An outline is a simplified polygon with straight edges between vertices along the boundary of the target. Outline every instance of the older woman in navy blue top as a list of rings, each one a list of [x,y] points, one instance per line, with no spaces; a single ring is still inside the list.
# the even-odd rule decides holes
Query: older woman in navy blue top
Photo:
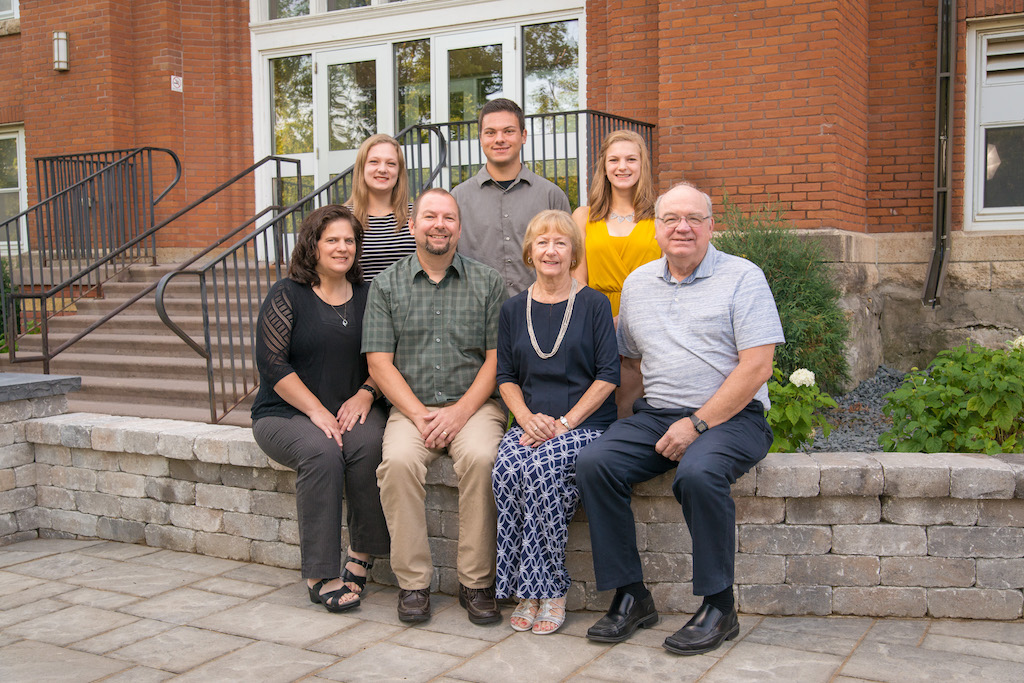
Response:
[[[499,599],[517,595],[521,600],[510,621],[515,630],[549,635],[559,628],[565,619],[565,597],[571,581],[564,563],[568,524],[580,502],[575,480],[575,455],[617,418],[613,392],[619,381],[619,362],[610,304],[606,297],[571,277],[583,247],[582,233],[568,213],[551,210],[539,213],[528,225],[523,247],[523,260],[537,271],[536,283],[502,305],[499,322],[497,379],[500,392],[515,420],[500,444],[492,478],[498,514],[496,591]]]
[[[382,438],[386,415],[377,387],[369,377],[365,357],[360,352],[363,313],[369,286],[363,283],[359,262],[363,234],[361,225],[348,208],[332,204],[311,212],[302,222],[290,262],[288,277],[273,285],[261,308],[257,327],[256,360],[261,382],[252,410],[254,438],[272,459],[296,471],[296,499],[302,575],[306,580],[310,600],[335,613],[357,607],[373,557],[389,553],[390,541],[379,498],[375,471],[381,460]],[[341,567],[342,491],[348,498],[349,556]]]

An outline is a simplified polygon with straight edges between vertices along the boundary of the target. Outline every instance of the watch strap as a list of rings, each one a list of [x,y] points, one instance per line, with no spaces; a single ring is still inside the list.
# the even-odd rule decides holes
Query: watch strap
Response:
[[[703,433],[708,430],[709,427],[707,423],[699,418],[695,414],[691,414],[689,417],[698,435]]]

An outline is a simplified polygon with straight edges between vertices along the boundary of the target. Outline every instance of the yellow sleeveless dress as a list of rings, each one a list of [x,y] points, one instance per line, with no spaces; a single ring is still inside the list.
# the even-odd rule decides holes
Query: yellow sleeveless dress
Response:
[[[640,266],[661,257],[662,253],[655,237],[654,219],[646,219],[638,222],[628,236],[618,237],[610,235],[605,221],[587,222],[585,251],[586,249],[587,270],[590,287],[605,294],[611,302],[613,317],[618,315],[622,285],[626,277],[634,270]]]

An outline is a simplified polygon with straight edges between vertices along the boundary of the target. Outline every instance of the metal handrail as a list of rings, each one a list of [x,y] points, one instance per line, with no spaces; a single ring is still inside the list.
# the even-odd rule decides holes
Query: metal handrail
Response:
[[[206,361],[212,423],[218,422],[258,387],[258,372],[252,359],[258,309],[271,285],[282,277],[282,269],[288,257],[285,241],[289,225],[294,229],[303,215],[314,208],[347,200],[354,167],[350,166],[279,213],[274,218],[238,240],[215,258],[198,268],[190,268],[200,255],[163,276],[157,288],[156,301],[158,315],[171,330]],[[433,185],[447,162],[447,145],[437,125],[419,125],[406,128],[396,135],[403,148],[411,175],[422,178],[412,189],[416,195]],[[166,307],[167,291],[171,281],[182,275],[195,276],[199,281],[203,328],[203,342],[195,339],[170,317]],[[203,257],[222,245],[222,241],[203,250]],[[437,140],[432,144],[423,142],[423,133]],[[425,177],[420,171],[430,168]],[[424,159],[429,167],[420,166]]]
[[[296,182],[299,182],[300,166],[297,160],[276,156],[268,156],[253,164],[191,203],[124,244],[116,250],[82,270],[76,277],[83,277],[146,239],[155,239],[155,233],[233,186],[238,182],[270,163],[274,163],[277,177],[282,177],[281,164],[290,164],[295,166]],[[44,372],[49,372],[49,363],[54,357],[74,344],[156,289],[159,283],[154,283],[145,287],[113,310],[104,315],[83,330],[77,333],[53,350],[49,349],[47,317],[42,318],[42,353],[37,356],[14,359],[14,349],[10,350],[12,362],[43,361]],[[256,222],[261,216],[280,207],[272,206],[264,209],[228,233],[221,241],[225,241]],[[66,281],[54,288],[43,294],[59,291],[71,285],[71,281]],[[22,298],[33,298],[30,294]]]
[[[49,372],[48,320],[64,311],[80,299],[99,291],[103,284],[143,257],[155,261],[155,238],[147,248],[136,248],[145,238],[139,234],[140,225],[153,225],[155,207],[181,179],[182,164],[173,150],[156,147],[140,148],[70,156],[66,158],[89,156],[103,159],[92,163],[96,170],[47,196],[35,205],[0,223],[0,235],[6,235],[5,248],[13,285],[11,291],[1,288],[0,299],[8,355],[11,363],[43,361],[44,372]],[[43,353],[38,356],[18,356],[16,340],[20,332],[20,321],[31,321],[40,328]],[[154,153],[166,154],[174,164],[174,175],[160,193],[154,195]],[[42,161],[52,161],[62,157],[44,157]],[[39,302],[37,307],[29,306],[32,301]],[[49,194],[49,187],[39,189]]]

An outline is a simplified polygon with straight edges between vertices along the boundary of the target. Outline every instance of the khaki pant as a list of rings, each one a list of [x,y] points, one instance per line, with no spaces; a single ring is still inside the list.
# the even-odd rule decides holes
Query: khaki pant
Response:
[[[427,535],[425,505],[425,478],[428,465],[447,450],[452,459],[459,484],[459,524],[457,570],[460,583],[470,588],[486,588],[494,583],[496,554],[496,514],[491,479],[497,448],[506,427],[506,413],[495,400],[488,400],[467,422],[446,449],[428,449],[414,423],[396,408],[392,408],[384,434],[382,462],[377,471],[381,502],[391,536],[391,566],[402,589],[411,590],[430,588],[433,566]]]

